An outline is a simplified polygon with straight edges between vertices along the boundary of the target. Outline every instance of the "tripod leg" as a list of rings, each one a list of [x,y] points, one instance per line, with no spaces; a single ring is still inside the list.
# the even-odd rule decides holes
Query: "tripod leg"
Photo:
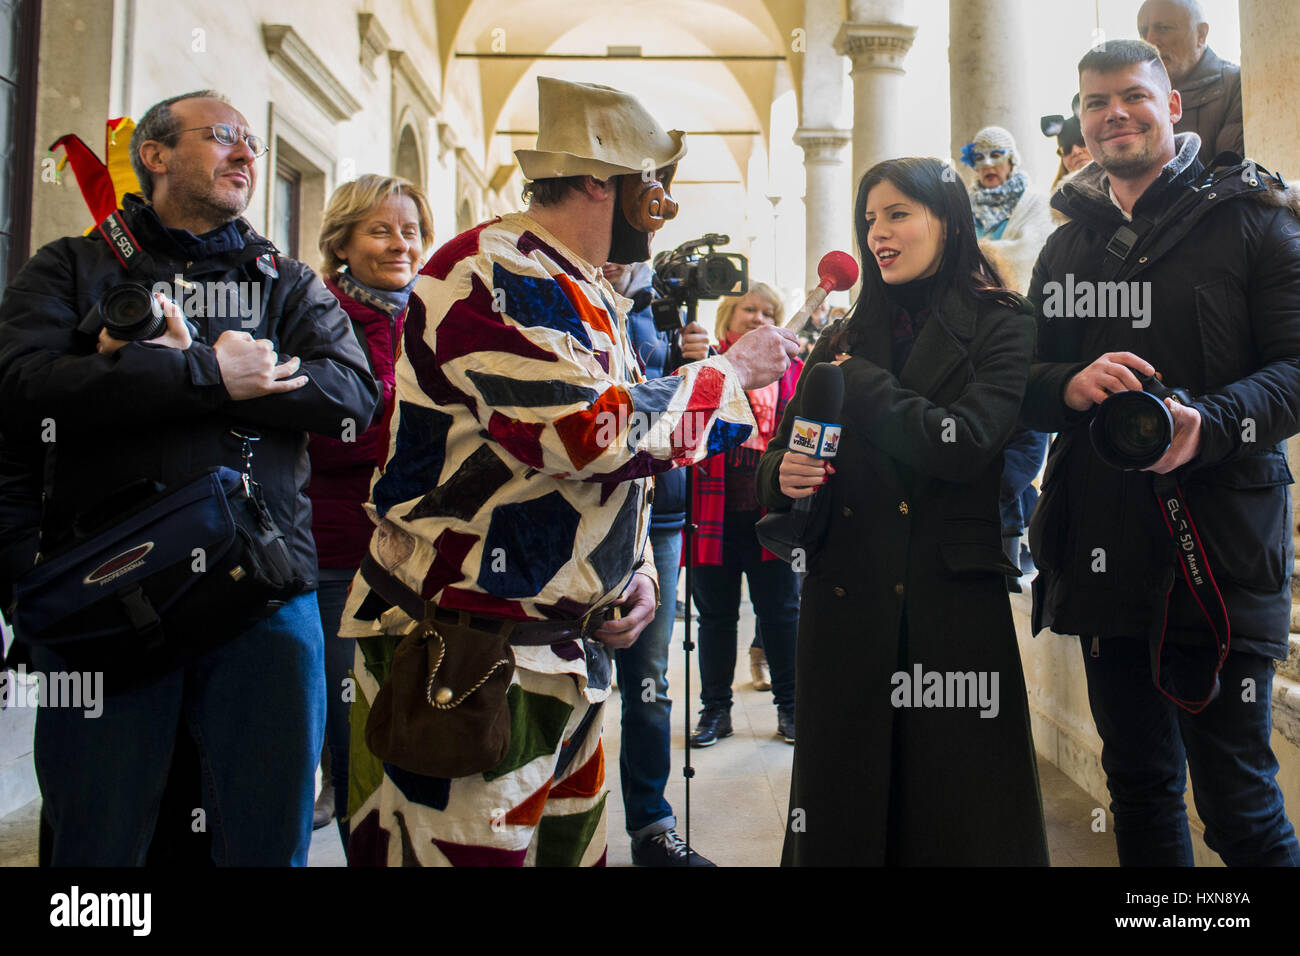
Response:
[[[692,641],[693,602],[692,590],[693,544],[696,528],[693,518],[693,466],[686,467],[684,544],[685,568],[684,576],[686,593],[683,644],[685,667],[684,702],[683,712],[685,716],[685,761],[683,770],[685,791],[684,810],[684,837],[688,859],[691,851],[690,807],[690,786],[694,773],[691,763],[691,671],[690,658],[694,645]]]

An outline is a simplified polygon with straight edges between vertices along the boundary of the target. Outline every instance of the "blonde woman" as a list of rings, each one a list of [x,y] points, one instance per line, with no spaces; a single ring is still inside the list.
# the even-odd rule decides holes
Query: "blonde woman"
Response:
[[[373,526],[363,510],[375,467],[384,463],[389,444],[388,430],[395,387],[394,370],[409,295],[432,239],[432,216],[427,198],[419,187],[395,177],[368,174],[339,186],[327,204],[319,242],[325,283],[350,318],[384,396],[383,412],[365,432],[336,439],[313,434],[308,447],[312,471],[307,493],[312,502],[312,529],[318,555],[319,577],[318,599],[324,632],[327,697],[326,734],[331,775],[321,799],[326,810],[332,781],[333,809],[346,848],[349,721],[342,685],[352,664],[354,640],[338,638],[339,623],[349,586],[368,547]],[[328,823],[328,814],[321,812],[317,826]]]
[[[690,745],[704,748],[731,734],[732,677],[735,669],[741,576],[746,577],[771,675],[771,685],[778,713],[777,734],[789,743],[794,743],[794,661],[799,602],[798,579],[790,567],[760,546],[753,527],[763,512],[755,495],[755,473],[760,459],[794,391],[803,363],[795,358],[780,381],[746,393],[758,427],[741,446],[707,459],[696,467],[693,489],[693,515],[699,529],[693,540],[692,596],[698,612],[702,712]],[[779,294],[767,284],[754,283],[743,297],[723,299],[717,311],[716,330],[719,352],[724,352],[750,330],[782,323],[784,310]]]

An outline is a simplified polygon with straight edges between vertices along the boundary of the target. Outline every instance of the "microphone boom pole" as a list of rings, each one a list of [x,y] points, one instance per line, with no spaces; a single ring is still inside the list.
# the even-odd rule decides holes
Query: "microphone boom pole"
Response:
[[[832,251],[823,256],[818,265],[819,284],[812,292],[804,304],[787,322],[784,327],[788,330],[798,333],[804,326],[809,318],[825,300],[830,291],[844,291],[850,289],[858,279],[859,269],[856,260],[851,256],[841,251]]]

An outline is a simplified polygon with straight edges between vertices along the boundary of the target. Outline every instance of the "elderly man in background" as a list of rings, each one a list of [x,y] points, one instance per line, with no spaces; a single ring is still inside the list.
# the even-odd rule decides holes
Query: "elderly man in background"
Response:
[[[1138,36],[1157,48],[1173,86],[1181,94],[1182,118],[1174,126],[1175,133],[1196,132],[1202,140],[1198,160],[1209,169],[1218,153],[1229,151],[1240,156],[1244,154],[1244,142],[1240,66],[1221,59],[1206,43],[1209,26],[1197,0],[1147,0],[1138,11]]]

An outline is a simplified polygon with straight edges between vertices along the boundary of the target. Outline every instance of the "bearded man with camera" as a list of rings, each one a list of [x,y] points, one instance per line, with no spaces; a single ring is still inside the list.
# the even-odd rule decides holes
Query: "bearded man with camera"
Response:
[[[193,736],[205,771],[202,805],[188,823],[211,832],[215,862],[230,865],[305,865],[312,829],[314,778],[324,726],[323,639],[316,605],[306,432],[339,436],[362,433],[377,410],[379,391],[346,315],[312,269],[281,254],[240,217],[252,197],[266,144],[222,95],[208,89],[163,100],[146,111],[132,137],[132,160],[142,189],[88,235],[57,240],[40,249],[15,278],[0,305],[0,388],[6,464],[0,487],[0,513],[40,513],[39,562],[17,580],[14,623],[24,660],[42,674],[102,669],[109,695],[97,720],[62,707],[40,707],[34,753],[53,865],[140,865],[150,845],[179,734]]]
[[[1212,170],[1201,167],[1196,134],[1173,134],[1181,107],[1154,46],[1122,39],[1092,50],[1079,61],[1082,133],[1096,162],[1059,190],[1052,205],[1071,219],[1048,240],[1036,265],[1029,295],[1039,312],[1039,338],[1022,414],[1032,428],[1057,432],[1044,473],[1043,495],[1031,525],[1031,546],[1041,572],[1034,583],[1033,629],[1079,636],[1112,804],[1121,865],[1191,865],[1194,854],[1183,799],[1189,765],[1206,842],[1228,865],[1297,865],[1300,851],[1275,778],[1278,766],[1270,746],[1273,660],[1287,657],[1293,555],[1290,483],[1284,442],[1300,428],[1300,223],[1296,193],[1277,176],[1236,157]],[[1052,291],[1067,284],[1096,293],[1144,283],[1149,293],[1142,315],[1098,318],[1054,307]],[[1133,402],[1146,376],[1148,389],[1164,399]]]

